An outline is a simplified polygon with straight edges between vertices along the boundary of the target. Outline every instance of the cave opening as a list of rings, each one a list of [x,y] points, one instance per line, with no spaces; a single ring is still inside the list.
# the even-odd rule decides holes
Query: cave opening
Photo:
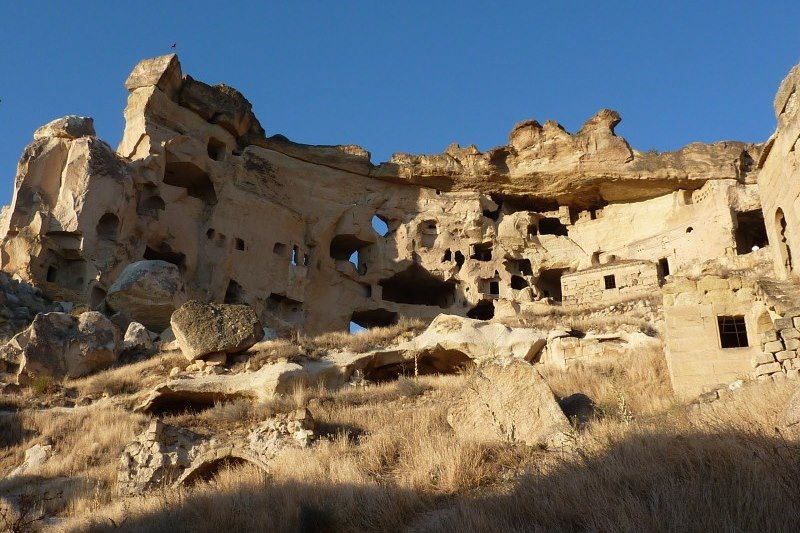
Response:
[[[173,252],[167,243],[162,243],[157,250],[148,246],[147,246],[142,259],[149,260],[161,260],[176,265],[182,270],[185,265],[185,254],[177,252]]]
[[[216,192],[213,184],[208,174],[195,164],[190,162],[169,161],[169,155],[167,161],[165,168],[165,173],[163,182],[168,185],[184,188],[189,196],[202,200],[206,205],[215,205],[217,202]]]
[[[470,318],[480,320],[489,320],[493,318],[495,311],[494,302],[490,300],[482,300],[467,312],[467,317]]]
[[[443,281],[438,278],[414,262],[413,264],[406,269],[378,282],[382,289],[382,300],[390,302],[418,305],[437,306],[443,308],[450,307],[455,301],[456,281]]]
[[[560,219],[551,217],[546,217],[539,220],[538,225],[538,235],[543,235],[568,236],[568,228],[562,223]]]
[[[102,240],[113,241],[117,239],[119,223],[119,219],[114,213],[104,213],[99,220],[96,227],[97,237]]]
[[[517,290],[521,290],[529,287],[529,283],[526,279],[521,276],[513,275],[510,282],[511,288]]]
[[[350,322],[354,323],[362,328],[367,329],[377,327],[386,327],[396,324],[398,320],[398,314],[382,308],[358,311],[353,312]]]
[[[546,269],[541,271],[536,285],[544,296],[552,298],[555,301],[562,301],[561,278],[568,269],[566,268],[555,268],[553,269]]]
[[[445,374],[456,374],[474,365],[471,359],[463,353],[457,350],[447,350],[439,349],[434,351],[420,354],[416,359],[402,360],[404,361],[372,367],[367,366],[364,370],[364,376],[367,380],[375,382],[384,382],[396,380],[402,376],[426,375]]]
[[[473,251],[469,258],[484,262],[492,260],[492,243],[478,243],[472,245]]]

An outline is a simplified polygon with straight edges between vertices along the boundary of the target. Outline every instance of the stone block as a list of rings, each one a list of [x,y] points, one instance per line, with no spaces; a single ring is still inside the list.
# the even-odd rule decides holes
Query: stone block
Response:
[[[674,305],[675,301],[675,295],[673,294],[666,294],[666,292],[663,296],[663,305],[666,306],[670,306]]]
[[[697,283],[697,290],[701,292],[706,292],[714,290],[720,290],[722,289],[729,290],[728,280],[721,278],[717,276],[707,276],[700,279]]]
[[[778,372],[771,374],[771,376],[772,380],[776,382],[786,380],[787,378],[786,374],[783,372]]]
[[[791,328],[795,327],[794,326],[792,319],[784,318],[777,318],[773,320],[774,329],[781,330]]]
[[[774,362],[775,363],[770,363],[759,365],[755,370],[755,375],[759,376],[781,371],[782,367],[780,363]]]
[[[763,333],[761,339],[764,343],[778,340],[778,334],[776,330],[770,330]]]
[[[672,294],[674,295],[679,293],[692,292],[696,291],[697,287],[695,282],[688,279],[683,278],[675,280],[671,283],[664,285],[663,289],[662,289],[665,294]]]
[[[800,317],[794,317],[792,320],[795,328],[800,329]]]
[[[780,341],[773,341],[764,344],[764,351],[766,352],[775,353],[784,349],[784,344]]]
[[[775,356],[776,360],[780,362],[795,358],[798,354],[794,351],[784,350],[776,353]]]
[[[797,350],[800,346],[800,339],[789,339],[785,341],[784,342],[784,346],[785,346],[787,350]]]
[[[797,380],[800,379],[800,370],[796,369],[790,369],[786,371],[786,375],[787,379],[793,380]]]
[[[756,367],[759,365],[775,362],[775,359],[772,353],[764,353],[758,354],[753,356],[752,361],[752,367]]]
[[[796,339],[800,338],[800,331],[796,328],[792,327],[790,328],[784,329],[780,331],[780,335],[782,339],[786,340],[791,339]]]

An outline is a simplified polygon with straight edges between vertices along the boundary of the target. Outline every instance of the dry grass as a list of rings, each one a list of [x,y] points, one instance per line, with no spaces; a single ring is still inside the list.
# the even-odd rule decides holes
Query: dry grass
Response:
[[[384,347],[402,340],[407,340],[425,329],[426,324],[418,319],[402,318],[393,326],[370,328],[353,334],[344,331],[332,332],[313,337],[305,337],[299,336],[293,339],[279,339],[261,342],[252,347],[248,352],[250,367],[259,368],[265,364],[277,362],[283,360],[294,362],[306,359],[317,359],[333,351],[348,351],[356,353],[361,353]]]
[[[446,404],[464,385],[466,376],[429,376],[340,391],[301,390],[268,406],[226,405],[198,415],[197,423],[211,425],[237,423],[273,409],[284,410],[309,404],[323,436],[313,449],[285,451],[268,478],[251,468],[226,470],[208,484],[114,501],[89,516],[74,516],[65,526],[67,531],[275,531],[373,531],[694,530],[789,529],[795,526],[800,508],[800,443],[774,435],[780,411],[794,388],[791,383],[750,385],[712,404],[693,407],[675,405],[669,388],[662,356],[654,352],[635,354],[600,367],[544,372],[558,396],[582,392],[596,400],[602,414],[577,435],[577,450],[570,454],[553,454],[511,444],[484,445],[458,441],[446,422]]]
[[[84,378],[68,380],[64,383],[65,387],[76,389],[79,396],[97,397],[102,395],[115,396],[134,393],[151,388],[168,376],[170,370],[174,367],[186,368],[189,361],[179,353],[163,353],[146,360],[132,364],[115,367]]]

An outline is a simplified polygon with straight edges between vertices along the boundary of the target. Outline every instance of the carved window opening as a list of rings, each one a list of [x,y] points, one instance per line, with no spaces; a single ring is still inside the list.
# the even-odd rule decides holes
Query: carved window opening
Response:
[[[758,209],[745,212],[737,212],[735,218],[736,227],[735,236],[738,255],[744,255],[750,253],[768,245],[768,238],[762,210]]]
[[[473,259],[484,262],[492,260],[492,243],[480,243],[478,244],[473,244],[472,246],[473,250],[471,255],[471,259]]]
[[[236,238],[235,241],[235,246],[236,250],[243,251],[245,250],[245,244],[244,240],[240,238]]]
[[[717,318],[720,343],[721,348],[735,348],[748,347],[747,330],[744,316],[718,316]]]
[[[540,272],[539,278],[536,285],[544,297],[548,297],[556,301],[562,301],[561,277],[568,269],[562,268],[560,269],[547,269]]]
[[[520,276],[514,275],[511,278],[511,282],[510,284],[512,289],[519,290],[525,289],[525,288],[529,287],[529,282],[524,278]]]
[[[616,288],[616,280],[615,275],[611,274],[613,275],[606,275],[603,277],[604,281],[604,286],[606,290],[608,290]]]

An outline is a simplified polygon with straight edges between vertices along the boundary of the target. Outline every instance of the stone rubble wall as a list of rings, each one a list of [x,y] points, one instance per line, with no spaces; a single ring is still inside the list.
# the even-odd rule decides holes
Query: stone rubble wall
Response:
[[[660,281],[656,265],[652,262],[639,261],[628,263],[614,263],[569,274],[562,276],[562,296],[564,305],[574,305],[607,303],[644,296],[651,294],[659,290]],[[615,288],[606,288],[605,281],[605,276],[614,276]]]
[[[786,379],[800,379],[800,356],[798,350],[800,350],[800,310],[788,313],[784,316],[773,320],[774,328],[764,332],[760,339],[763,352],[752,357],[753,372],[752,376],[760,381],[771,379],[775,380]]]

